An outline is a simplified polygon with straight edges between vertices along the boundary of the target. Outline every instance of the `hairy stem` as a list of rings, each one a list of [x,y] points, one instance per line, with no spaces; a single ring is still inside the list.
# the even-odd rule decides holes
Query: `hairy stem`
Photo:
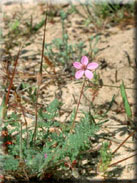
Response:
[[[70,132],[71,134],[75,126],[75,122],[77,115],[80,103],[81,97],[82,97],[85,84],[85,77],[83,83],[81,90],[79,98],[77,105],[77,106],[74,118],[71,129],[70,128]]]

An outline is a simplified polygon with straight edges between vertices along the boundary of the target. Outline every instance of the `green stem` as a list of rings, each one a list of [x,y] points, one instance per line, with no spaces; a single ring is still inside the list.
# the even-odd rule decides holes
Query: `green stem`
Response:
[[[77,115],[80,103],[81,98],[83,93],[83,91],[85,84],[85,77],[83,83],[81,90],[78,103],[77,102],[77,106],[74,119],[72,125],[71,130],[70,128],[70,132],[71,134],[75,126],[75,122]]]

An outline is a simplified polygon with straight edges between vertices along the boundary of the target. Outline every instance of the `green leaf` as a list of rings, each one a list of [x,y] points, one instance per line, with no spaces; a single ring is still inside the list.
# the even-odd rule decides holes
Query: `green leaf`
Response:
[[[47,106],[46,111],[46,113],[42,112],[42,110],[39,110],[39,117],[42,119],[50,121],[51,124],[51,120],[55,119],[53,118],[57,116],[58,116],[58,110],[61,104],[57,99],[55,99]],[[42,127],[44,124],[42,121],[41,123]]]
[[[127,97],[125,89],[124,83],[122,80],[122,84],[120,86],[121,95],[123,100],[125,110],[128,118],[131,119],[132,118],[132,114],[131,110]]]
[[[6,171],[10,170],[14,171],[18,169],[19,164],[18,160],[13,158],[13,156],[7,155],[2,159],[4,159],[3,166],[4,170],[8,170]]]

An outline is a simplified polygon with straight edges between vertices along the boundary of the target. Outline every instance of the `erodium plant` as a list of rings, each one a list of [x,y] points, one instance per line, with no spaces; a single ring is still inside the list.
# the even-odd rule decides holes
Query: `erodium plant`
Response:
[[[12,175],[16,177],[23,178],[25,175],[25,179],[29,180],[33,177],[36,177],[40,179],[46,178],[71,174],[75,173],[75,168],[82,159],[82,152],[84,152],[91,148],[93,144],[91,143],[90,138],[96,136],[96,132],[98,131],[101,124],[100,123],[96,124],[93,116],[89,112],[84,112],[84,117],[81,118],[80,121],[75,124],[77,113],[79,108],[80,102],[84,88],[86,77],[89,79],[93,78],[93,74],[91,71],[96,69],[98,66],[96,62],[88,63],[88,59],[85,55],[81,58],[81,62],[74,62],[74,67],[79,71],[76,71],[76,79],[80,79],[84,75],[82,88],[76,110],[72,110],[72,113],[70,117],[69,124],[66,121],[62,124],[59,119],[59,111],[62,105],[56,98],[45,109],[41,108],[37,110],[37,132],[35,138],[35,143],[33,143],[33,136],[35,128],[33,125],[27,129],[23,128],[23,123],[21,119],[20,115],[15,114],[14,111],[11,115],[6,114],[4,123],[5,127],[9,126],[13,127],[8,129],[8,133],[3,137],[9,141],[8,145],[3,144],[6,149],[6,153],[3,157],[3,166],[4,174]],[[36,93],[32,91],[31,101],[35,97]],[[35,118],[33,123],[35,124]],[[2,133],[5,134],[5,131]],[[30,89],[26,89],[26,91]]]
[[[2,129],[2,136],[3,144],[2,144],[4,152],[2,160],[2,168],[5,175],[11,175],[14,177],[28,180],[28,181],[32,178],[44,179],[53,178],[64,178],[72,176],[78,177],[81,164],[88,152],[92,152],[94,150],[97,154],[95,158],[91,153],[90,155],[90,161],[93,165],[95,171],[98,167],[98,169],[105,174],[108,168],[120,162],[116,162],[111,165],[111,160],[114,155],[119,149],[135,132],[132,132],[112,153],[108,143],[104,143],[100,151],[100,155],[94,148],[94,143],[98,143],[98,140],[102,138],[97,132],[100,128],[102,124],[108,120],[102,120],[101,116],[98,118],[89,111],[88,112],[84,111],[83,114],[84,114],[80,119],[76,119],[82,97],[84,92],[85,84],[92,81],[94,83],[95,74],[92,73],[99,67],[98,63],[94,62],[89,63],[88,57],[83,55],[80,62],[77,61],[72,64],[76,70],[75,77],[76,80],[83,80],[83,82],[76,108],[73,109],[69,120],[64,120],[64,123],[60,122],[62,104],[59,100],[55,98],[50,104],[41,108],[37,107],[37,132],[34,140],[35,122],[36,122],[35,118],[30,127],[25,128],[25,124],[20,115],[13,112],[9,114],[7,112],[3,117],[2,112],[5,108],[2,104],[0,107],[0,118],[3,122],[1,127]],[[23,90],[26,90],[30,95],[30,103],[34,105],[37,94],[36,89],[31,86],[29,87],[24,85]],[[26,114],[25,113],[22,106],[21,100],[17,100],[18,104],[22,110],[22,114]],[[100,158],[99,165],[97,162],[99,157]],[[5,103],[5,99],[3,99],[3,103]],[[99,119],[98,123],[95,119]],[[35,108],[33,107],[33,108],[35,112]]]

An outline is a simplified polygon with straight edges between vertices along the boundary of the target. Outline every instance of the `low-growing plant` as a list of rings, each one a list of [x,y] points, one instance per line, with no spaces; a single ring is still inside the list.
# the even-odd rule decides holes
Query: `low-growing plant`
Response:
[[[70,122],[70,128],[64,128],[65,124],[62,124],[54,118],[58,116],[58,108],[60,105],[59,101],[56,99],[48,105],[45,112],[39,109],[38,121],[38,125],[37,130],[38,128],[37,137],[34,144],[32,143],[32,139],[34,128],[30,127],[28,131],[29,133],[29,148],[27,148],[26,130],[22,128],[22,134],[20,127],[22,123],[20,117],[13,113],[5,118],[5,122],[4,124],[6,128],[8,125],[8,132],[6,140],[6,143],[8,138],[9,143],[4,145],[8,145],[8,154],[3,156],[3,170],[8,174],[17,175],[21,177],[25,176],[30,178],[34,176],[34,177],[38,176],[43,177],[47,174],[55,175],[59,170],[61,166],[63,171],[64,171],[66,167],[65,165],[70,162],[72,163],[75,159],[77,162],[80,152],[84,151],[92,147],[92,145],[90,141],[90,137],[94,137],[100,126],[99,124],[95,124],[91,119],[88,113],[85,113],[84,116],[76,126],[75,129],[75,133],[69,133],[72,122],[74,118],[73,112]]]
[[[62,172],[72,171],[76,164],[78,165],[79,158],[82,159],[81,154],[82,151],[85,151],[92,147],[92,143],[89,138],[96,136],[96,133],[99,129],[102,123],[95,123],[94,117],[88,112],[83,112],[84,116],[80,120],[78,123],[76,120],[81,98],[84,90],[84,84],[82,88],[76,110],[74,109],[71,116],[69,121],[69,125],[66,123],[61,123],[59,119],[59,111],[62,104],[55,98],[46,108],[37,108],[37,124],[36,128],[38,132],[35,134],[35,124],[36,122],[34,118],[34,125],[28,126],[25,118],[24,113],[22,106],[21,101],[18,94],[16,94],[18,106],[22,109],[22,113],[24,117],[25,124],[21,118],[21,115],[14,112],[11,114],[5,113],[5,117],[1,115],[2,127],[3,148],[5,153],[3,156],[3,170],[5,175],[11,174],[15,177],[22,178],[25,176],[27,180],[33,177],[37,177],[40,179],[46,178],[50,176],[54,176],[59,175],[59,172],[65,176]],[[97,68],[98,64],[93,62],[88,65],[88,58],[85,56],[81,58],[81,62],[74,62],[74,67],[78,69],[75,76],[77,79],[81,78],[83,74],[89,79],[93,78],[93,73],[90,71]],[[29,97],[32,102],[31,104],[35,106],[35,104],[37,101],[37,92],[38,88],[28,87],[28,85],[23,84],[24,89],[28,90]],[[5,99],[3,99],[3,105],[1,105],[1,112],[6,108],[5,103]],[[10,83],[9,91],[12,84],[12,79]],[[84,78],[83,84],[86,83]],[[7,102],[9,96],[7,94]],[[36,138],[34,140],[34,133]]]

